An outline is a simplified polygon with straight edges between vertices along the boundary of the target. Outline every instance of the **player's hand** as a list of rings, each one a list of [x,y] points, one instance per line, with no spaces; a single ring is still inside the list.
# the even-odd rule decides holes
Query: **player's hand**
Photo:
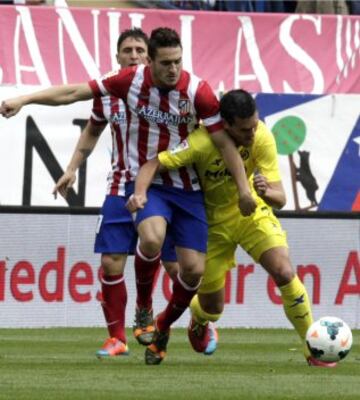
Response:
[[[0,108],[0,113],[3,117],[8,118],[9,118],[15,115],[19,112],[23,105],[23,104],[20,98],[15,98],[3,101],[2,102]]]
[[[266,195],[267,190],[269,187],[269,185],[266,177],[260,174],[256,174],[255,176],[254,174],[253,185],[255,190],[259,197],[262,197]]]
[[[76,180],[76,176],[74,172],[70,172],[66,171],[57,182],[53,190],[52,194],[53,194],[56,200],[57,196],[57,193],[61,193],[59,194],[64,198],[66,198],[69,189],[72,187]]]
[[[126,204],[126,208],[132,213],[136,212],[138,209],[142,209],[146,203],[147,202],[147,198],[146,194],[132,194],[129,198]]]
[[[255,210],[257,206],[256,200],[252,197],[251,193],[246,193],[239,196],[239,207],[242,215],[245,216],[250,216]]]

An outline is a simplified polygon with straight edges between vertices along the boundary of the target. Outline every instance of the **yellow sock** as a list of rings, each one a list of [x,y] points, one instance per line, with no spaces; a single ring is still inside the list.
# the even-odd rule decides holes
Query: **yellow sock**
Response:
[[[211,314],[204,311],[201,306],[197,295],[195,295],[192,300],[190,304],[190,308],[191,310],[192,316],[197,323],[201,325],[205,325],[210,321],[214,322],[218,320],[221,316],[223,314]]]
[[[293,280],[286,285],[279,287],[283,303],[285,313],[288,319],[292,324],[302,340],[304,344],[305,344],[305,338],[307,330],[313,321],[311,307],[308,295],[305,287],[298,277],[296,275]],[[305,356],[309,355],[308,354],[307,346],[305,345]]]

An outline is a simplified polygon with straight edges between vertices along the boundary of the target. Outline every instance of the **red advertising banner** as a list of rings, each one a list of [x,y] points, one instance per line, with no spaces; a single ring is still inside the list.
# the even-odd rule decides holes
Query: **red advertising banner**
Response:
[[[147,33],[158,26],[171,26],[181,34],[184,51],[184,68],[209,81],[213,89],[221,91],[241,87],[251,92],[324,94],[329,93],[360,93],[360,16],[305,15],[295,14],[259,14],[155,10],[141,9],[102,9],[2,6],[0,10],[0,84],[47,85],[85,81],[118,67],[115,58],[117,37],[122,30],[135,26],[141,27]]]
[[[0,305],[1,309],[0,328],[68,326],[104,326],[104,319],[101,307],[101,287],[99,279],[100,255],[93,252],[97,216],[88,214],[6,213],[3,209],[0,215],[0,227],[13,227],[9,229],[3,228],[0,244]],[[327,315],[335,315],[345,320],[351,328],[360,329],[360,248],[359,235],[360,223],[359,219],[281,218],[282,227],[287,231],[293,266],[306,287],[311,301],[314,319]],[[280,293],[273,281],[261,266],[256,263],[239,247],[236,251],[236,267],[229,271],[225,289],[225,310],[217,325],[223,327],[291,327],[283,311]],[[133,264],[134,260],[132,255],[127,261],[125,276],[128,298],[126,310],[126,326],[132,326],[136,304],[136,283]],[[167,305],[173,285],[162,267],[155,283],[153,302],[154,314],[159,312]],[[187,327],[190,315],[187,311],[174,325],[178,327]]]

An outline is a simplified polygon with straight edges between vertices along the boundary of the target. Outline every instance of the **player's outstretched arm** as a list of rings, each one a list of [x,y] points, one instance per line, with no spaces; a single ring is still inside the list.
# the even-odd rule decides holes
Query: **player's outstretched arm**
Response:
[[[96,145],[101,134],[106,126],[106,124],[96,125],[92,124],[89,120],[81,134],[76,146],[73,154],[69,164],[65,172],[57,182],[52,193],[56,199],[58,192],[62,197],[66,198],[69,189],[72,187],[76,180],[76,172],[80,166],[88,157],[92,152]]]
[[[230,172],[237,186],[239,194],[239,206],[241,213],[245,216],[251,215],[255,210],[257,205],[251,194],[249,184],[246,175],[244,165],[237,149],[236,148],[234,143],[231,138],[227,135],[225,131],[222,130],[212,133],[211,138],[221,153],[226,166]]]
[[[159,159],[158,157],[153,159],[146,162],[140,169],[137,177],[135,181],[135,187],[134,194],[130,196],[126,206],[128,210],[132,213],[139,209],[143,208],[147,201],[147,191],[153,180],[156,173],[157,172],[162,169]]]
[[[70,104],[82,100],[86,100],[92,98],[93,94],[90,87],[87,83],[82,84],[55,86],[47,89],[9,99],[2,101],[0,108],[0,113],[4,118],[9,118],[17,114],[23,106],[30,104],[39,104],[52,106]]]
[[[254,188],[256,192],[266,203],[275,208],[280,209],[286,204],[286,197],[284,189],[281,181],[273,182],[268,182],[265,176],[259,174],[255,174],[253,182]]]

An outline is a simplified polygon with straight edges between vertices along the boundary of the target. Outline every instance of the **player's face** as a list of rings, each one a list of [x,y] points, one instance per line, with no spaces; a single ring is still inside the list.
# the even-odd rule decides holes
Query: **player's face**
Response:
[[[241,118],[235,117],[234,123],[230,126],[225,120],[224,125],[225,129],[232,138],[237,146],[242,146],[247,147],[251,146],[254,140],[257,127],[259,121],[258,116],[258,111],[253,116],[249,118]]]
[[[182,69],[182,51],[181,47],[164,47],[162,48],[158,48],[155,56],[153,60],[150,59],[150,64],[152,77],[155,85],[162,88],[171,88],[175,87],[178,82],[180,78],[180,74]]]
[[[132,37],[128,37],[123,41],[118,50],[117,56],[117,60],[121,67],[126,67],[141,64],[147,64],[147,46],[145,42],[141,39],[137,39]]]

